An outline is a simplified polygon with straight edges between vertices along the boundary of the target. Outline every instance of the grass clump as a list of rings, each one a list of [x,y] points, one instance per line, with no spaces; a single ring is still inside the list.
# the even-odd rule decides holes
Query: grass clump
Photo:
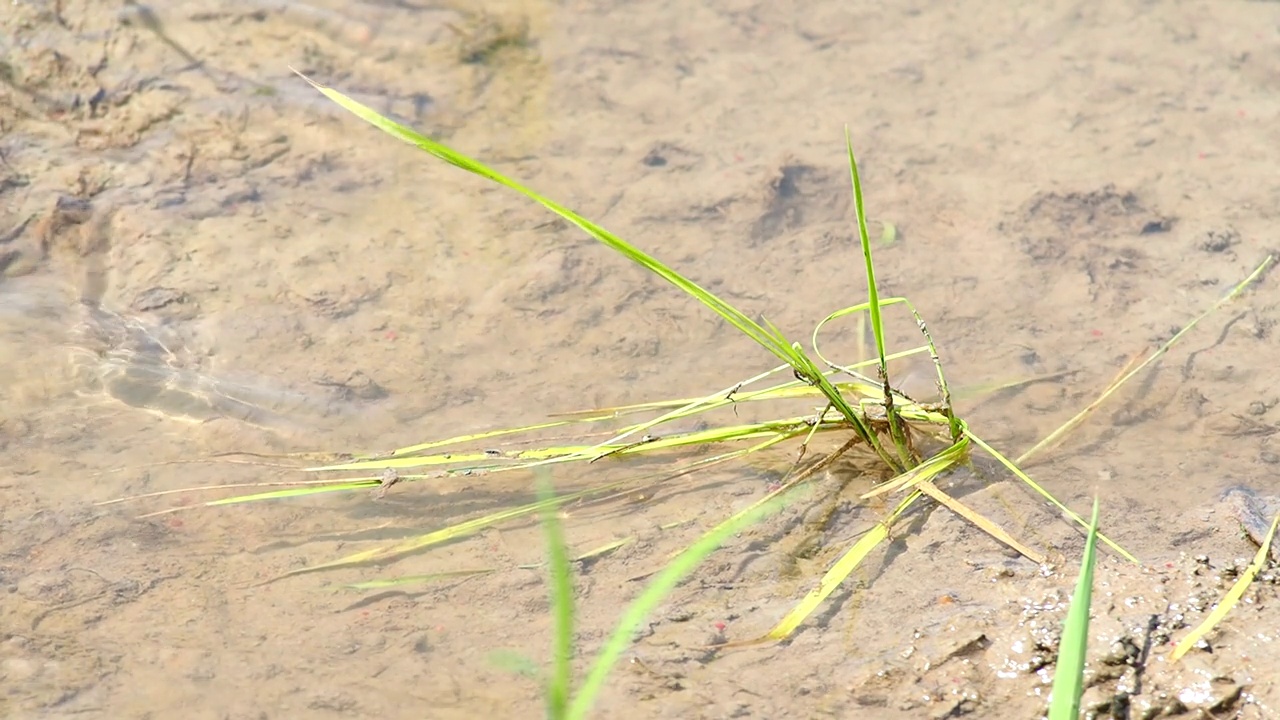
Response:
[[[712,452],[673,463],[659,472],[596,485],[553,496],[291,572],[287,575],[391,561],[514,519],[541,515],[547,528],[557,628],[554,671],[549,684],[549,711],[553,717],[580,717],[629,637],[629,629],[708,553],[732,533],[763,516],[785,496],[845,454],[858,451],[892,478],[862,496],[863,500],[893,492],[898,498],[888,515],[844,551],[812,589],[772,630],[748,643],[789,638],[870,553],[890,536],[895,523],[925,498],[949,509],[1034,562],[1044,563],[1045,557],[938,486],[934,481],[969,463],[974,450],[990,455],[1065,516],[1096,538],[1130,561],[1137,559],[1096,530],[1097,521],[1087,522],[1021,471],[1017,464],[1048,448],[1126,381],[1156,359],[1209,312],[1238,295],[1271,264],[1271,257],[1216,305],[1105,390],[1100,399],[1015,462],[988,444],[954,413],[940,356],[922,317],[906,298],[879,295],[860,177],[849,134],[845,137],[859,239],[867,282],[868,301],[832,312],[813,329],[808,351],[764,318],[758,321],[630,243],[567,208],[487,166],[387,118],[336,91],[308,80],[320,92],[367,123],[452,165],[518,192],[689,295],[755,342],[778,362],[775,367],[702,396],[572,413],[539,425],[477,432],[370,455],[333,455],[305,470],[311,473],[343,473],[339,478],[293,481],[272,489],[204,503],[209,506],[374,488],[388,483],[530,471],[566,463],[588,463],[629,456],[657,456],[688,448],[710,448]],[[794,465],[779,486],[715,527],[662,570],[624,617],[576,696],[571,691],[566,661],[571,653],[571,592],[561,531],[550,513],[565,502],[601,499],[676,479],[786,444],[798,446]],[[812,402],[817,412],[746,424],[710,424],[699,430],[670,431],[671,424],[747,403],[783,403],[797,400]],[[820,333],[831,323],[850,316],[869,319],[875,356],[843,364],[826,358],[819,349]],[[935,367],[940,403],[920,403],[892,386],[888,362],[915,354],[927,354]],[[919,346],[894,353],[886,346],[883,310],[898,307],[910,312],[923,338]],[[596,442],[557,444],[536,441],[539,433],[570,428],[587,438],[592,427],[624,421]],[[838,438],[838,448],[808,459],[810,444],[820,435]],[[500,450],[485,445],[499,439],[513,443]],[[598,551],[602,553],[626,543],[626,538]]]
[[[846,143],[858,233],[864,260],[869,301],[832,313],[814,328],[812,355],[767,320],[755,320],[635,246],[567,208],[484,165],[387,118],[336,91],[313,83],[319,91],[368,123],[455,166],[517,191],[698,300],[783,363],[771,370],[705,397],[603,410],[562,422],[595,423],[641,412],[658,413],[653,419],[628,426],[596,445],[541,447],[507,453],[496,459],[491,452],[458,452],[458,446],[495,435],[460,437],[314,468],[318,471],[367,471],[370,475],[312,487],[289,489],[229,500],[234,501],[348,489],[377,481],[379,473],[395,469],[401,479],[512,471],[568,462],[592,462],[605,457],[658,453],[682,447],[736,444],[740,447],[689,464],[679,475],[795,440],[802,458],[812,438],[821,433],[845,433],[848,439],[834,451],[803,467],[799,462],[787,480],[758,503],[764,503],[804,481],[843,454],[860,446],[895,477],[873,493],[898,492],[904,496],[882,528],[854,544],[815,591],[813,606],[801,605],[799,621],[807,615],[878,543],[867,538],[887,537],[893,521],[926,496],[964,516],[1000,541],[1039,563],[1044,555],[1014,540],[1008,533],[935,485],[935,478],[968,462],[973,447],[992,454],[1083,527],[1085,521],[1051,496],[968,428],[952,411],[949,391],[938,353],[922,318],[905,297],[881,298],[877,286],[860,176],[849,137]],[[737,403],[807,398],[823,403],[816,415],[664,435],[651,432],[660,426]],[[875,342],[875,357],[848,366],[830,362],[817,350],[820,331],[830,323],[845,316],[866,313]],[[941,403],[921,404],[892,387],[887,364],[891,358],[926,352],[934,361]],[[891,356],[885,342],[883,308],[902,305],[915,317],[925,344]],[[392,558],[456,536],[457,526],[432,537],[425,536],[324,564],[325,568]],[[787,370],[794,379],[757,389],[755,384]],[[511,517],[507,512],[476,521],[485,526]],[[617,490],[613,485],[581,491],[587,495]],[[523,514],[539,510],[536,502],[509,512]],[[920,450],[927,445],[942,447],[927,456]],[[869,365],[875,368],[874,379],[860,372]],[[528,432],[538,428],[517,428],[498,433]]]

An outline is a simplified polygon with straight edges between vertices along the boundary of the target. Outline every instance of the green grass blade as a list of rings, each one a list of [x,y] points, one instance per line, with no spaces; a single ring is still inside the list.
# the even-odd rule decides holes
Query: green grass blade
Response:
[[[554,720],[561,720],[566,717],[571,690],[571,662],[573,650],[574,618],[574,604],[572,575],[562,526],[558,516],[559,506],[547,475],[539,472],[540,499],[543,504],[541,512],[541,521],[546,537],[549,571],[549,592],[554,621],[553,640],[553,670],[547,686],[547,707],[548,717]]]
[[[571,720],[582,720],[589,712],[613,667],[632,641],[633,635],[647,616],[670,594],[683,579],[733,535],[779,509],[786,500],[781,498],[777,501],[757,507],[751,512],[740,515],[705,534],[662,569],[641,594],[627,609],[594,662],[590,671],[573,700],[567,716]]]
[[[1055,672],[1048,720],[1078,720],[1080,701],[1083,690],[1083,678],[1088,639],[1093,578],[1096,559],[1096,547],[1098,535],[1098,502],[1095,498],[1085,551],[1075,591],[1068,612],[1061,639]]]
[[[816,587],[812,590],[772,629],[763,637],[751,643],[783,640],[790,636],[862,562],[878,545],[889,537],[890,527],[903,513],[924,494],[917,489],[905,497],[886,520],[875,525],[854,544],[824,575]]]
[[[450,164],[516,191],[578,227],[590,235],[694,297],[734,326],[781,359],[788,360],[789,348],[787,343],[769,332],[731,305],[681,275],[636,247],[569,209],[547,198],[473,159],[457,152],[405,126],[390,120],[371,109],[337,91],[322,85],[298,73],[305,80],[328,98],[363,120],[394,137],[419,148]]]
[[[854,205],[859,237],[864,256],[868,293],[868,302],[873,334],[876,344],[877,354],[883,366],[885,351],[883,325],[867,224],[860,176],[852,147],[852,142],[847,125],[845,129],[848,159],[851,173]]]
[[[800,348],[788,342],[781,332],[771,325],[766,327],[750,319],[739,310],[626,241],[569,209],[545,197],[488,167],[380,114],[337,91],[319,84],[299,73],[302,78],[327,97],[350,112],[393,137],[419,148],[450,164],[509,188],[536,202],[608,246],[692,296],[777,357],[790,364],[801,377],[817,386],[853,427],[891,466],[902,469],[880,446],[874,434]],[[865,219],[860,219],[862,232],[865,237]]]
[[[882,319],[871,249],[871,245],[868,232],[860,177],[852,147],[852,142],[847,126],[845,130],[848,159],[851,173],[854,205],[860,243],[863,251],[868,292],[868,302],[873,334],[882,374],[886,372],[886,368],[884,358],[886,354]]]
[[[860,243],[864,257],[871,327],[876,346],[879,376],[883,389],[885,408],[891,434],[902,468],[910,468],[914,463],[903,423],[895,410],[886,357],[885,335],[872,255],[872,247],[868,231],[861,183],[848,126],[845,129],[847,151],[852,181],[854,205]]]

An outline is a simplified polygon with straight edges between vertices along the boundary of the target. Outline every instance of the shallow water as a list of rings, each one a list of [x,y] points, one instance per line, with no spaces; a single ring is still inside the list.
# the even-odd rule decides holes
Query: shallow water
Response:
[[[200,334],[207,334],[212,318],[204,318],[201,324],[177,320],[156,322],[112,311],[87,298],[76,299],[70,288],[47,277],[27,276],[7,280],[0,294],[0,310],[7,347],[15,353],[5,361],[10,371],[5,383],[11,413],[23,405],[42,411],[55,411],[63,403],[108,407],[114,402],[172,420],[198,423],[227,419],[276,431],[298,434],[325,424],[325,418],[352,417],[386,395],[376,386],[362,388],[365,399],[355,397],[350,388],[323,387],[317,384],[302,390],[289,387],[289,381],[210,373],[207,366],[218,364],[213,349],[196,347]]]
[[[484,4],[237,2],[201,6],[15,2],[0,42],[0,493],[0,616],[0,715],[7,717],[526,717],[542,710],[536,684],[509,674],[492,652],[546,657],[549,620],[542,581],[539,529],[517,523],[384,567],[259,581],[529,498],[529,477],[398,483],[379,500],[366,492],[137,517],[241,490],[95,505],[130,495],[300,478],[270,455],[314,451],[375,452],[466,432],[534,423],[555,412],[709,393],[770,367],[774,360],[687,299],[538,209],[360,125],[314,92],[291,67],[485,160],[640,245],[751,314],[761,313],[799,340],[829,311],[864,300],[840,129],[850,126],[872,218],[896,223],[900,240],[875,254],[883,294],[908,296],[929,323],[965,417],[978,434],[1015,456],[1090,403],[1128,361],[1210,306],[1272,249],[1280,187],[1268,149],[1280,144],[1274,60],[1280,60],[1280,17],[1273,3],[1003,7],[833,3],[551,3],[529,0]],[[884,509],[815,499],[736,540],[676,593],[632,649],[601,702],[606,717],[1032,716],[1043,707],[1045,675],[1031,666],[1073,580],[1021,561],[945,510],[918,513],[790,645],[708,655],[705,644],[767,631]],[[1107,532],[1147,563],[1143,570],[1104,560],[1095,658],[1147,626],[1180,633],[1238,556],[1254,552],[1218,499],[1231,486],[1275,496],[1274,277],[1216,314],[1028,470],[1079,512],[1100,495]],[[646,574],[699,533],[762,495],[793,458],[783,452],[613,506],[571,509],[570,540],[579,552],[630,536],[638,540],[586,569],[579,582],[584,662]],[[1280,701],[1266,674],[1278,666],[1274,586],[1261,584],[1197,666],[1169,667],[1152,650],[1135,707],[1211,671],[1246,690],[1214,716],[1268,717]],[[1010,479],[957,475],[953,492],[1068,568],[1082,545],[1078,533]],[[495,568],[472,579],[362,594],[338,586],[363,579]],[[650,469],[621,464],[555,475],[565,487]],[[861,341],[851,325],[832,327],[823,352],[845,358]],[[891,312],[894,348],[918,344],[914,320]],[[191,462],[234,451],[259,453],[230,462]],[[993,393],[990,387],[1041,376],[1052,379]],[[1129,680],[1102,682],[1099,703]]]

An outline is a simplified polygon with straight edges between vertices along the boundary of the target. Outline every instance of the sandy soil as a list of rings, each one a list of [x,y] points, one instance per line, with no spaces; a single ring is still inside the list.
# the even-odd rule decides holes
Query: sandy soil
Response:
[[[546,658],[550,625],[541,573],[539,529],[517,524],[387,566],[259,583],[263,578],[527,498],[529,478],[455,486],[398,485],[381,501],[364,494],[136,517],[192,501],[189,495],[99,507],[100,500],[198,485],[288,478],[266,465],[177,462],[229,451],[382,450],[460,432],[536,422],[550,412],[706,393],[770,367],[771,359],[701,308],[528,203],[414,152],[341,113],[289,71],[291,66],[489,162],[634,241],[732,301],[802,338],[829,311],[864,299],[841,144],[846,123],[860,156],[872,217],[896,223],[901,238],[876,258],[885,292],[908,295],[928,320],[954,384],[970,388],[1070,370],[1070,375],[1010,393],[966,395],[957,408],[986,439],[1016,455],[1091,401],[1128,360],[1209,307],[1274,249],[1280,193],[1280,5],[1268,2],[1048,3],[1010,9],[992,3],[544,2],[297,2],[121,3],[21,0],[5,6],[0,65],[0,716],[16,718],[532,717],[542,711],[538,683],[511,671],[509,657]],[[1040,718],[1082,537],[1006,476],[956,480],[955,490],[1055,559],[1044,568],[1017,558],[945,509],[915,515],[789,644],[715,653],[707,645],[754,637],[774,624],[878,513],[822,494],[841,483],[835,470],[806,504],[738,537],[675,593],[639,637],[602,697],[601,718]],[[1104,556],[1097,587],[1086,705],[1099,717],[1280,718],[1280,596],[1267,572],[1204,648],[1170,664],[1169,644],[1202,618],[1254,549],[1218,500],[1231,486],[1280,495],[1274,276],[1217,314],[1029,471],[1060,498],[1081,510],[1099,493],[1107,531],[1145,564]],[[788,461],[784,457],[670,486],[649,503],[570,516],[570,541],[579,552],[634,533],[642,539],[584,569],[578,581],[584,668],[644,575],[706,528],[759,497]],[[489,568],[487,576],[364,594],[342,588],[357,579]],[[913,343],[910,318],[896,318],[898,340]],[[563,487],[597,479],[565,472]]]

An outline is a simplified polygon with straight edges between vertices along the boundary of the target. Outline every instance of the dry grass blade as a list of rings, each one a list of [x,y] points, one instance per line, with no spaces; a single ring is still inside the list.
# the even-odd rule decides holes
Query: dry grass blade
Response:
[[[497,512],[413,537],[400,543],[378,547],[356,553],[328,562],[297,569],[272,578],[270,582],[298,575],[326,570],[387,562],[434,546],[464,538],[493,525],[528,516],[546,508],[548,501],[557,504],[606,496],[625,487],[635,487],[637,479],[625,479],[558,496],[551,500],[544,500]],[[763,450],[790,439],[786,436],[775,436],[753,446],[696,461],[679,471],[657,475],[655,482],[661,482],[693,473],[711,466],[742,458],[746,455]]]
[[[1273,521],[1253,560],[1206,619],[1179,642],[1169,656],[1169,661],[1176,661],[1194,647],[1210,632],[1217,626],[1236,605],[1256,576],[1266,564],[1277,527],[1280,522],[1280,514]]]
[[[810,418],[798,417],[762,423],[719,427],[672,434],[637,443],[584,445],[547,447],[508,452],[493,450],[442,453],[438,455],[420,455],[369,460],[307,469],[311,471],[364,471],[452,465],[462,465],[471,473],[526,470],[550,463],[584,462],[606,455],[630,455],[652,453],[696,446],[701,446],[779,436],[793,437],[807,432],[810,427]],[[526,462],[494,463],[495,459]]]
[[[266,581],[271,582],[293,576],[325,570],[386,562],[437,545],[463,538],[496,524],[536,513],[548,506],[583,498],[620,486],[624,483],[615,483],[611,485],[539,501],[484,516],[411,538],[403,542],[377,547],[349,555],[332,561],[293,570]]]
[[[892,524],[924,494],[918,488],[904,498],[885,521],[876,524],[851,547],[823,576],[816,587],[771,630],[761,638],[733,644],[736,646],[784,640],[791,636],[800,626],[861,563],[879,544],[888,538]]]
[[[965,436],[959,441],[923,463],[861,495],[864,500],[888,493],[911,488],[921,483],[926,482],[962,462],[967,458],[970,441]]]
[[[1033,562],[1043,564],[1047,561],[1044,555],[1027,547],[1015,539],[996,524],[947,494],[933,484],[931,479],[917,485],[920,491],[970,522],[995,539],[1005,544]]]
[[[1231,289],[1222,299],[1193,319],[1153,352],[1143,361],[1125,373],[1106,388],[1099,397],[1065,423],[1043,439],[1015,461],[1017,465],[1022,465],[1035,455],[1057,442],[1068,432],[1076,427],[1095,409],[1137,374],[1168,352],[1174,345],[1200,322],[1240,295],[1243,291],[1259,279],[1275,260],[1274,256],[1268,255],[1250,275]]]
[[[967,460],[968,440],[960,441],[914,468],[863,496],[865,498],[881,494],[881,488],[888,486],[890,491],[904,489],[911,490],[885,521],[878,523],[846,552],[821,579],[818,584],[777,626],[764,636],[735,645],[747,645],[783,640],[790,636],[861,563],[888,535],[892,525],[920,496],[927,496],[969,521],[995,539],[1007,545],[1034,562],[1045,563],[1045,556],[1019,542],[996,524],[936,487],[931,480]]]
[[[1003,465],[1021,481],[1060,510],[1063,514],[1087,530],[1089,526],[1088,522],[1057,499],[1000,452],[966,429],[965,433],[972,441]],[[1140,561],[1132,554],[1103,534],[1099,533],[1098,538],[1130,562],[1141,565]]]
[[[428,450],[463,444],[469,444],[504,436],[523,434],[585,422],[589,422],[596,418],[584,418],[571,421],[556,421],[515,428],[506,428],[457,436],[437,441],[428,442],[393,450],[388,453],[360,456],[352,456],[351,460],[360,461],[418,455]],[[312,468],[312,470],[324,470],[334,466],[330,464],[323,467]]]

